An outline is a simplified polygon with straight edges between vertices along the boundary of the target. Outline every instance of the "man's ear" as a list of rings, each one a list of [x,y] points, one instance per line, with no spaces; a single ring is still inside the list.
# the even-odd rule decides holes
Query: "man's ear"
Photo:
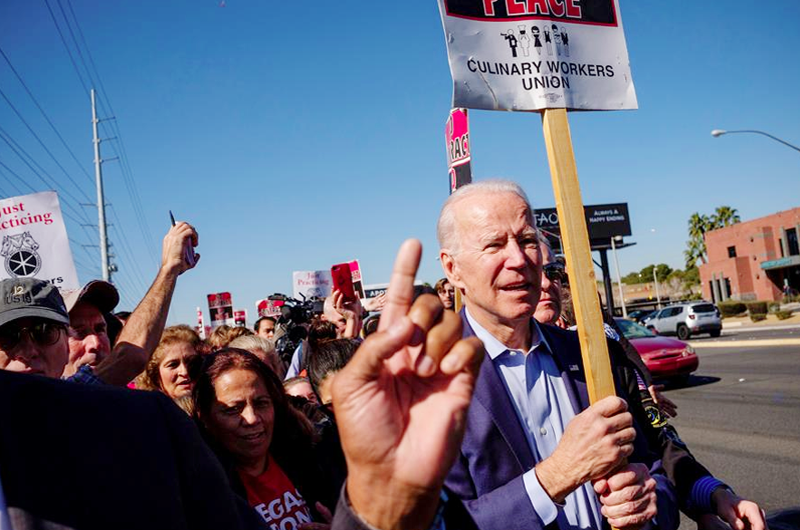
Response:
[[[449,282],[456,288],[463,291],[464,285],[460,277],[460,271],[455,259],[451,252],[447,249],[440,249],[440,261],[445,274]]]

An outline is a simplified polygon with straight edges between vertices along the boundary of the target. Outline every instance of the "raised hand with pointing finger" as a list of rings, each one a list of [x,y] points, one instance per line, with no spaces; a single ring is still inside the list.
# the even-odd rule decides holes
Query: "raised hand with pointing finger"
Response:
[[[412,304],[414,278],[420,261],[421,245],[417,240],[408,240],[399,248],[379,329],[364,342],[346,368],[339,373],[334,381],[333,396],[339,430],[349,472],[346,491],[354,511],[371,526],[384,530],[428,527],[434,519],[439,503],[442,484],[458,452],[465,425],[464,421],[483,353],[480,341],[474,338],[461,340],[461,321],[455,313],[444,311],[438,298],[432,295],[421,296]]]

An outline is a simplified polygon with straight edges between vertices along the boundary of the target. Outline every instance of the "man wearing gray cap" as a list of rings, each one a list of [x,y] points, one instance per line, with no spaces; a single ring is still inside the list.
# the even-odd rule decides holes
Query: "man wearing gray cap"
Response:
[[[193,251],[198,242],[197,232],[188,224],[180,221],[164,237],[161,267],[152,285],[129,319],[112,350],[101,313],[113,309],[119,298],[115,288],[106,282],[92,281],[79,291],[65,294],[67,305],[55,288],[42,280],[19,278],[3,280],[0,286],[0,369],[56,377],[63,376],[72,381],[91,384],[102,383],[124,386],[143,370],[161,337],[178,276],[195,265],[200,256]]]
[[[0,369],[24,373],[36,374],[57,378],[61,376],[68,359],[67,328],[69,321],[68,312],[61,296],[56,288],[41,280],[23,278],[3,280],[0,284]]]

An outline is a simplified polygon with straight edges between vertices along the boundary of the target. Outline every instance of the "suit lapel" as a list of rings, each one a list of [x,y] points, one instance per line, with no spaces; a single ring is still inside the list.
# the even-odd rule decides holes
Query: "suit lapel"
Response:
[[[578,340],[570,341],[573,337],[564,334],[569,333],[550,325],[539,325],[539,329],[548,346],[559,369],[571,402],[576,414],[580,412],[589,406],[588,391],[586,384],[579,344]]]
[[[474,393],[474,398],[487,412],[505,440],[523,470],[531,469],[535,464],[535,460],[523,430],[524,427],[520,424],[516,410],[502,380],[487,353],[481,366]],[[476,336],[462,310],[461,315],[464,327],[463,337]]]

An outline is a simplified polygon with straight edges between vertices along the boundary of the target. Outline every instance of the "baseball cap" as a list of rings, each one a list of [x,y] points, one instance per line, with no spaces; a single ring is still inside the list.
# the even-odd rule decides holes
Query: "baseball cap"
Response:
[[[45,281],[32,278],[13,278],[0,281],[0,326],[21,318],[32,317],[42,318],[68,325],[69,321],[68,312],[64,301],[57,288]]]
[[[101,313],[111,313],[119,302],[119,294],[116,288],[111,283],[100,280],[94,280],[89,282],[80,289],[70,290],[66,290],[62,293],[68,311],[72,310],[78,302],[85,302],[99,309]]]

